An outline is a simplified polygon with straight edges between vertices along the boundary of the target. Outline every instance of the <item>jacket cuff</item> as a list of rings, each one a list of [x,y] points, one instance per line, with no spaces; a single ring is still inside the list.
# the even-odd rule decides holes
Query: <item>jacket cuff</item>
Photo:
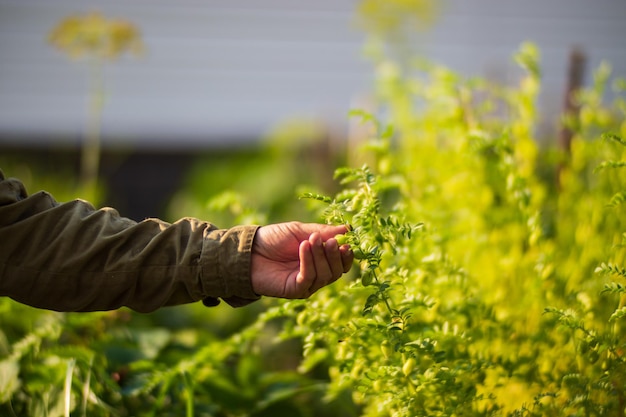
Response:
[[[221,298],[233,307],[243,306],[261,298],[253,291],[251,283],[251,254],[253,241],[259,226],[237,226],[229,229],[211,230],[206,231],[201,257],[202,272],[201,281],[205,295],[204,304],[208,306],[217,305],[220,301],[216,298]]]

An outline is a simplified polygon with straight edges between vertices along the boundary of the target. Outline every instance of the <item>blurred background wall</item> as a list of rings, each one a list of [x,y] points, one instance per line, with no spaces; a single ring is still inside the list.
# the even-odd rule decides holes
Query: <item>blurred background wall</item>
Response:
[[[106,67],[105,103],[102,114],[103,173],[116,193],[129,193],[129,198],[143,188],[146,195],[127,207],[146,206],[133,212],[136,217],[155,214],[147,208],[160,206],[158,201],[149,201],[150,186],[175,189],[194,154],[208,150],[254,144],[278,123],[295,118],[321,121],[331,136],[341,138],[347,136],[349,109],[366,101],[371,89],[372,67],[362,53],[365,35],[355,24],[356,1],[334,0],[173,0],[0,0],[0,153],[40,155],[37,164],[73,164],[75,151],[84,136],[89,84],[87,68],[71,62],[46,42],[49,31],[67,15],[98,11],[109,17],[128,19],[140,29],[146,52],[140,57],[126,57]],[[508,82],[515,82],[515,66],[510,57],[523,40],[535,41],[542,53],[543,91],[541,96],[542,128],[547,132],[555,128],[555,118],[562,106],[569,56],[574,46],[582,49],[587,59],[584,83],[590,83],[591,71],[604,59],[611,63],[616,74],[626,75],[626,0],[445,0],[434,25],[417,38],[414,46],[426,57],[442,63],[463,74],[485,76]],[[123,148],[124,159],[114,156]]]

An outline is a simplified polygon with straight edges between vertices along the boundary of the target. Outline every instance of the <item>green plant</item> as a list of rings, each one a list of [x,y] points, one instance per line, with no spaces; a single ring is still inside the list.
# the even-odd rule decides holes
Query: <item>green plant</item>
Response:
[[[626,269],[608,261],[600,264],[594,271],[598,274],[615,278],[604,285],[600,295],[609,295],[615,306],[612,312],[608,310],[603,316],[605,321],[601,319],[589,320],[589,315],[576,309],[561,309],[552,307],[546,308],[545,312],[556,317],[560,325],[568,329],[572,332],[576,355],[578,360],[569,373],[565,374],[562,379],[562,388],[568,392],[569,396],[566,406],[580,409],[585,415],[623,415],[626,411],[626,336],[621,323],[626,315],[626,307],[624,307],[626,288],[623,283],[626,276]],[[620,161],[611,160],[600,163],[595,170],[620,169],[625,165]],[[607,207],[613,209],[621,204],[623,191],[619,191],[606,203]],[[604,138],[622,146],[626,146],[621,137],[614,134],[605,134]],[[615,250],[620,250],[623,246],[619,243]]]
[[[567,115],[563,121],[573,133],[570,151],[540,146],[535,136],[541,69],[538,48],[525,43],[514,57],[521,67],[518,85],[504,86],[482,79],[468,79],[443,66],[410,59],[396,60],[377,50],[376,111],[354,111],[352,115],[373,129],[358,151],[348,148],[350,165],[334,170],[337,183],[329,184],[325,175],[307,182],[315,162],[294,159],[295,140],[232,158],[251,170],[201,160],[193,171],[192,186],[177,197],[170,216],[203,215],[210,209],[227,209],[226,221],[277,221],[303,214],[303,206],[311,209],[311,218],[351,227],[343,239],[352,246],[357,261],[347,276],[306,300],[263,300],[245,308],[187,306],[143,316],[125,311],[82,315],[42,312],[0,299],[0,413],[10,415],[77,415],[346,416],[530,416],[625,415],[625,285],[624,218],[616,214],[623,208],[626,122],[625,80],[613,80],[614,97],[607,103],[606,94],[612,78],[609,65],[603,63],[594,75],[594,85],[576,94],[581,113]],[[206,185],[220,171],[234,189],[207,203]],[[266,217],[259,217],[249,206],[262,207]],[[262,197],[253,193],[260,187],[266,191]]]
[[[85,59],[89,66],[89,79],[90,83],[88,116],[81,156],[81,168],[80,177],[83,197],[96,204],[101,147],[101,122],[105,99],[104,78],[104,68],[107,61],[114,61],[128,51],[136,54],[142,50],[143,46],[138,28],[130,22],[119,19],[109,19],[98,13],[90,13],[82,16],[77,15],[69,16],[60,21],[50,32],[48,39],[51,45],[63,52],[71,59]]]

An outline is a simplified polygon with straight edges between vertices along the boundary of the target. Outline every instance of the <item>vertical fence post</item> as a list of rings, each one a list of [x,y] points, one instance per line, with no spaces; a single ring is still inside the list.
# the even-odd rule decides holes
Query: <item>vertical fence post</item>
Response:
[[[573,118],[574,119],[578,118],[580,107],[575,98],[575,94],[582,86],[585,69],[586,57],[580,48],[575,47],[570,54],[568,66],[567,80],[563,104],[563,117]],[[558,137],[558,145],[562,153],[564,159],[559,162],[557,169],[557,188],[560,188],[561,184],[560,175],[562,170],[567,163],[571,150],[571,143],[574,132],[565,122],[561,122]]]

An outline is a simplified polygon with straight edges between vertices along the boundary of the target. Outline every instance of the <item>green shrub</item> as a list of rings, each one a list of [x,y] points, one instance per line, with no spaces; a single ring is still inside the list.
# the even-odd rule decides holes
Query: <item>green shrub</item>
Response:
[[[348,276],[304,301],[265,300],[240,310],[188,306],[148,315],[117,312],[77,315],[42,312],[0,299],[0,410],[3,415],[104,415],[295,416],[624,415],[626,405],[626,372],[624,222],[620,214],[626,193],[621,168],[625,167],[626,105],[623,80],[612,80],[607,64],[598,69],[593,87],[579,93],[580,115],[570,115],[563,121],[574,134],[570,151],[539,144],[535,136],[540,75],[538,52],[532,45],[523,45],[516,57],[524,70],[516,87],[499,86],[482,79],[468,79],[435,64],[397,62],[380,55],[376,62],[377,112],[355,111],[352,115],[371,127],[372,136],[363,140],[362,153],[349,148],[351,165],[336,170],[336,186],[310,181],[298,202],[293,178],[305,178],[306,169],[293,176],[277,175],[287,186],[275,187],[278,204],[273,204],[269,193],[259,205],[271,213],[259,218],[244,202],[251,175],[239,170],[239,186],[210,207],[232,208],[232,221],[278,221],[309,206],[324,221],[351,225],[346,237],[356,254],[356,266]],[[186,193],[177,197],[177,207],[193,207],[202,216],[207,197]],[[270,162],[294,160],[275,149],[265,155]],[[194,171],[196,178],[212,178],[212,168],[204,164]],[[603,99],[610,85],[616,96],[608,105]],[[264,179],[261,163],[253,173]]]

